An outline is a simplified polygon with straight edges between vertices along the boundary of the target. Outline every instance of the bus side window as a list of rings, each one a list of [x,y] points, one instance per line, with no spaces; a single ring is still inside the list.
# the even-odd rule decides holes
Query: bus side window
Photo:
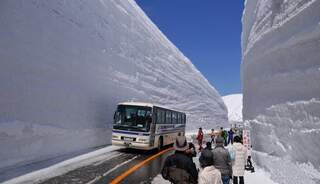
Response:
[[[178,113],[178,124],[182,124],[182,120],[181,122],[182,118],[181,120],[182,116],[181,118],[181,113]]]
[[[184,113],[182,116],[182,124],[186,124],[186,117]]]
[[[164,120],[163,114],[164,114],[163,110],[159,109],[158,109],[157,113],[158,111],[157,118],[157,124],[163,124]]]
[[[163,110],[161,110],[161,123],[164,124],[165,124],[165,111]]]
[[[156,109],[156,119],[155,123],[158,124],[160,123],[161,119],[161,110],[160,109]]]
[[[177,114],[178,113],[174,112],[172,114],[172,124],[177,124]]]
[[[172,122],[171,117],[171,112],[170,111],[166,111],[166,124],[171,124],[172,123],[171,120]]]

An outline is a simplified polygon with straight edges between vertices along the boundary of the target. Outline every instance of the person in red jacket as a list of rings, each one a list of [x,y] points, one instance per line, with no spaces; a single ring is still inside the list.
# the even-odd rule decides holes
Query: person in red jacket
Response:
[[[203,140],[204,135],[201,127],[200,126],[196,140],[197,138],[199,146],[199,150],[202,150],[202,146]]]

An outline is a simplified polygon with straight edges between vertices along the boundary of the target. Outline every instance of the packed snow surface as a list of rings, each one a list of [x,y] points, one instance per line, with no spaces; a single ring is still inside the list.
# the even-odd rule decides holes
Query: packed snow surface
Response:
[[[194,129],[199,126],[206,127],[213,121],[218,122],[223,125],[227,123],[227,110],[221,98],[217,92],[194,66],[161,32],[149,19],[133,0],[113,0],[67,1],[33,0],[28,1],[12,0],[1,0],[0,5],[0,112],[0,171],[14,165],[27,163],[78,150],[110,143],[113,113],[117,103],[124,101],[140,101],[154,103],[186,112],[188,116],[187,129]]]
[[[246,0],[243,14],[242,51],[243,58],[242,69],[243,99],[243,116],[246,123],[251,129],[253,146],[258,151],[268,153],[274,161],[263,158],[259,154],[260,160],[259,165],[270,171],[273,179],[279,183],[314,184],[320,183],[319,177],[320,163],[318,154],[320,150],[320,69],[320,0]]]
[[[254,173],[246,172],[244,178],[245,183],[248,184],[277,184],[277,183],[270,179],[270,174],[262,169],[256,169],[258,170]],[[153,179],[152,184],[170,184],[170,182],[166,180],[163,179],[161,175],[159,175]]]
[[[224,102],[227,107],[228,111],[228,118],[230,122],[242,122],[242,94],[233,94],[225,96],[222,97]]]

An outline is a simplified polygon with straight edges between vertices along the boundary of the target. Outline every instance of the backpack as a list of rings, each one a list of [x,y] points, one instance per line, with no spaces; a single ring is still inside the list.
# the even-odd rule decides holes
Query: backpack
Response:
[[[235,161],[236,152],[234,147],[232,146],[230,146],[227,148],[230,156],[230,158],[232,162]]]
[[[225,131],[221,131],[221,136],[223,139],[225,135]]]

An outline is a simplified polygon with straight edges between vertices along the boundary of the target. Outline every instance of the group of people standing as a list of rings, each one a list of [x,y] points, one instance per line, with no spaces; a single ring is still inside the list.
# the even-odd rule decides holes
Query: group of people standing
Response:
[[[236,135],[229,140],[232,145],[233,154],[225,146],[229,141],[228,139],[226,144],[226,138],[230,137],[230,133],[227,137],[224,137],[223,133],[218,133],[213,131],[215,134],[211,141],[207,141],[205,149],[202,146],[203,137],[204,135],[201,128],[199,131],[197,138],[199,145],[200,158],[199,156],[200,169],[197,169],[193,161],[193,157],[197,156],[196,147],[191,143],[187,143],[186,136],[178,136],[174,144],[175,153],[167,158],[162,169],[161,173],[164,179],[168,180],[172,183],[177,184],[193,184],[197,183],[202,184],[229,184],[232,178],[234,184],[244,184],[244,177],[245,167],[247,160],[247,148],[243,146],[241,136]],[[212,147],[212,143],[214,143],[214,148]]]
[[[234,128],[230,128],[229,131],[224,130],[224,128],[222,127],[220,127],[220,130],[211,129],[210,138],[211,136],[211,142],[213,145],[215,141],[213,140],[219,136],[223,138],[224,142],[224,146],[226,146],[230,144],[230,143],[233,144],[235,135],[236,136],[239,136],[242,140],[242,133],[240,129],[239,129],[235,126]],[[204,132],[203,134],[202,128],[199,128],[199,129],[198,133],[197,138],[199,145],[203,142],[203,138]],[[202,147],[203,146],[200,146],[200,150]]]

